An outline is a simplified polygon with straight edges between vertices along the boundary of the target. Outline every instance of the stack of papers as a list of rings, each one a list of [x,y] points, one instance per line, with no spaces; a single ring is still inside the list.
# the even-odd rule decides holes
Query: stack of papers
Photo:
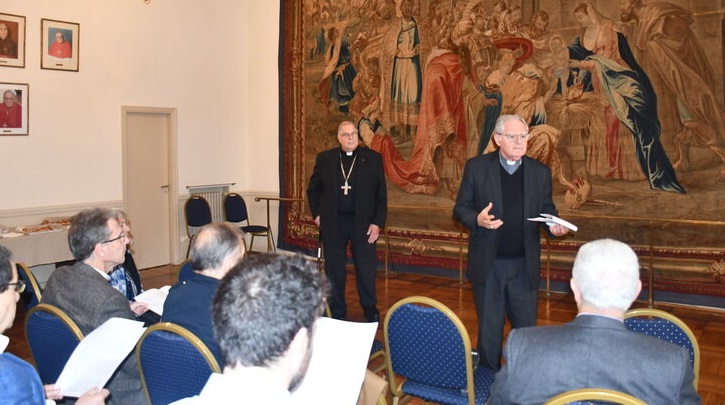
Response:
[[[561,225],[575,232],[579,229],[577,226],[563,219],[553,215],[549,214],[541,213],[539,217],[533,218],[526,218],[530,221],[539,222],[544,222],[548,225],[551,226],[556,224]]]

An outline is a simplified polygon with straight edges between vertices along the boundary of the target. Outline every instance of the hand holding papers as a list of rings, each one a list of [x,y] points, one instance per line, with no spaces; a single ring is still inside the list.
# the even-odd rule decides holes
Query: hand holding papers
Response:
[[[116,318],[111,318],[85,337],[78,345],[69,359],[55,384],[56,388],[60,388],[63,395],[70,397],[79,397],[93,387],[103,387],[134,347],[145,330],[143,323],[126,319]]]
[[[164,303],[168,295],[169,290],[171,286],[165,286],[158,289],[153,289],[146,290],[142,293],[136,296],[135,300],[139,302],[146,303],[151,311],[155,312],[156,314],[163,315],[163,311]]]
[[[321,317],[316,322],[312,356],[308,370],[300,386],[293,394],[296,403],[309,404],[356,404],[365,375],[372,343],[379,323],[356,323]]]
[[[549,214],[542,213],[539,217],[533,218],[526,218],[530,221],[539,222],[544,222],[548,225],[552,225],[556,224],[561,225],[575,232],[579,229],[577,226],[559,217]]]

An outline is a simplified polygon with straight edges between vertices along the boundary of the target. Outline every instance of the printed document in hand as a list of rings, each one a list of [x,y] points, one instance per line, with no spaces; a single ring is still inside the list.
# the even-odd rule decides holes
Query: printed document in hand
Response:
[[[65,366],[55,385],[65,397],[78,397],[92,388],[104,386],[119,366],[132,350],[146,329],[141,322],[119,318],[110,318],[99,327],[83,338],[72,354]]]
[[[293,394],[295,403],[324,405],[355,404],[358,399],[366,371],[373,340],[378,326],[378,322],[366,323],[351,322],[322,317],[316,323],[316,328],[313,343],[313,352],[308,370],[300,386]]]
[[[139,302],[146,303],[149,307],[149,309],[159,315],[163,315],[163,310],[164,304],[171,286],[165,286],[157,289],[153,288],[145,291],[135,297],[135,300]]]
[[[577,226],[559,217],[549,214],[541,213],[539,217],[533,218],[526,218],[530,221],[540,222],[544,222],[550,226],[556,224],[561,225],[575,232],[579,229]]]

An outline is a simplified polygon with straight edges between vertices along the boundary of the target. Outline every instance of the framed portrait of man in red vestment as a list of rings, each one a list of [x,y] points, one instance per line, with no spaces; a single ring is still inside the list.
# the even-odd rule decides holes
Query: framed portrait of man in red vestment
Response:
[[[41,69],[73,71],[77,72],[79,69],[79,47],[80,25],[77,23],[66,22],[47,19],[41,19]]]
[[[0,135],[29,135],[28,129],[29,125],[28,120],[29,115],[28,111],[29,89],[29,84],[7,83],[0,83],[0,93],[3,99],[0,105]]]

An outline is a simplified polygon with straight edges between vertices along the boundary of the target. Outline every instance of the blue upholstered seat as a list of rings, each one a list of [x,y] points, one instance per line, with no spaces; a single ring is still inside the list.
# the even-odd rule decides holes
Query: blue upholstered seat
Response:
[[[645,308],[629,310],[625,315],[625,325],[631,331],[641,333],[658,338],[683,347],[689,352],[691,362],[693,366],[694,378],[693,384],[697,390],[699,378],[699,370],[700,356],[699,345],[694,334],[688,326],[679,318],[667,312],[655,309]]]
[[[424,297],[409,297],[398,302],[388,312],[385,320],[384,329],[387,352],[388,375],[395,404],[407,394],[432,402],[447,404],[484,404],[488,398],[495,374],[493,370],[480,367],[474,370],[470,340],[467,332],[461,321],[449,308],[437,301]],[[407,378],[402,384],[396,384],[396,375]]]
[[[63,311],[56,307],[48,304],[39,304],[32,308],[26,316],[25,328],[26,338],[35,364],[43,384],[51,384],[55,383],[72,353],[84,336],[77,325]]]
[[[145,394],[149,404],[167,404],[183,398],[198,395],[206,383],[212,372],[220,372],[219,365],[205,344],[191,332],[181,326],[166,322],[162,322],[149,327],[139,341],[136,347],[137,361]]]

